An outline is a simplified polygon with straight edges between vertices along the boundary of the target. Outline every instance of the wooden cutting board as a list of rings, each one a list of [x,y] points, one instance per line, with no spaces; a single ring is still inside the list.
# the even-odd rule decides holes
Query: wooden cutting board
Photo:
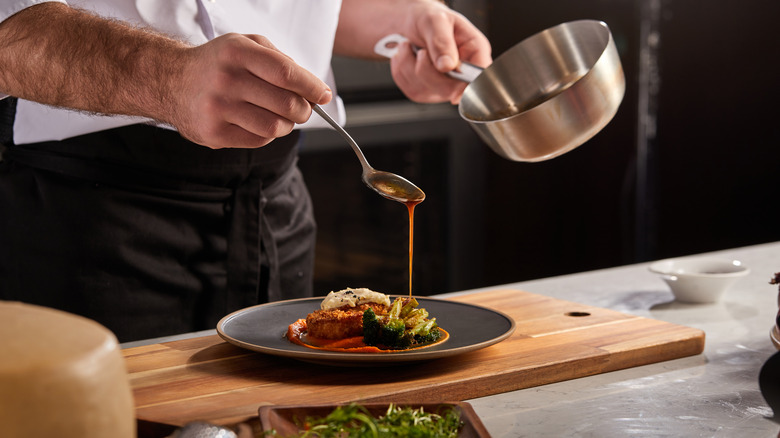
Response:
[[[703,351],[705,335],[701,330],[515,290],[499,290],[490,292],[462,296],[451,299],[500,310],[516,320],[516,332],[507,339],[484,349],[449,358],[411,364],[362,368],[319,365],[247,351],[225,342],[217,335],[126,349],[125,356],[139,420],[181,425],[193,420],[206,420],[219,424],[234,424],[255,417],[260,405],[330,404],[354,401],[432,403],[464,400],[698,354]]]

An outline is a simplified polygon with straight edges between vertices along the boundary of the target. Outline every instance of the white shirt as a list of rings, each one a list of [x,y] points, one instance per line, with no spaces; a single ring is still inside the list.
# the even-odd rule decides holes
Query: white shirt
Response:
[[[336,90],[330,63],[341,0],[40,0],[1,0],[0,5],[0,21],[27,7],[48,1],[58,1],[76,7],[93,11],[100,15],[118,19],[137,25],[149,26],[170,35],[179,37],[195,45],[202,44],[215,37],[231,32],[264,35],[279,49]],[[48,106],[19,99],[17,106],[14,128],[14,142],[19,144],[62,139],[97,131],[138,123],[155,123],[150,120],[137,117],[117,116],[100,116]],[[340,123],[344,123],[345,113],[341,100],[337,97],[325,107]],[[325,127],[326,123],[316,116],[298,128]]]

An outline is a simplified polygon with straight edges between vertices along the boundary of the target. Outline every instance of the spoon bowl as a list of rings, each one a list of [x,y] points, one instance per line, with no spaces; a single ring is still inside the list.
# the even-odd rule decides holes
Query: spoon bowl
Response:
[[[399,175],[383,171],[379,171],[372,168],[368,172],[364,172],[362,176],[363,181],[371,188],[381,195],[392,200],[403,203],[417,203],[422,202],[425,198],[425,194],[412,183]]]
[[[349,143],[353,150],[357,155],[363,169],[362,176],[362,180],[367,186],[386,198],[399,202],[416,204],[422,202],[425,198],[424,192],[415,185],[406,179],[398,175],[388,172],[376,170],[368,163],[361,149],[350,135],[322,108],[318,105],[314,104],[312,106],[314,112],[318,114],[327,122]]]

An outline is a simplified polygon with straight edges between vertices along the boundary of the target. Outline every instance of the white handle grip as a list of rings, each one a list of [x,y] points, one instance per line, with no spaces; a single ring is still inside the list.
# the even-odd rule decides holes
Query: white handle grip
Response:
[[[408,42],[407,38],[399,34],[390,34],[380,39],[375,45],[374,50],[376,54],[389,58],[391,58],[398,52],[398,47],[401,43]],[[468,83],[472,82],[482,73],[483,69],[467,62],[461,61],[458,68],[447,73],[448,76]],[[411,47],[416,53],[420,48],[412,44]]]
[[[380,39],[375,45],[374,50],[376,54],[389,58],[392,58],[398,52],[398,47],[401,43],[408,42],[407,38],[399,34],[390,34]]]

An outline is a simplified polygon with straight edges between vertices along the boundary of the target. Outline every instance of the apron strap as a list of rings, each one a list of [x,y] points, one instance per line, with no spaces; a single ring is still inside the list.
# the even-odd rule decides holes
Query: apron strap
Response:
[[[232,205],[231,231],[228,237],[228,264],[233,267],[228,273],[228,289],[234,292],[229,295],[227,305],[229,309],[239,309],[263,302],[277,301],[282,299],[280,263],[280,257],[277,242],[277,236],[270,223],[266,208],[269,203],[280,191],[288,188],[291,180],[297,175],[297,166],[291,166],[273,183],[265,187],[260,179],[255,177],[249,178],[236,188]]]
[[[0,145],[8,146],[13,144],[13,126],[14,124],[17,101],[17,97],[7,97],[4,99],[0,99]]]

